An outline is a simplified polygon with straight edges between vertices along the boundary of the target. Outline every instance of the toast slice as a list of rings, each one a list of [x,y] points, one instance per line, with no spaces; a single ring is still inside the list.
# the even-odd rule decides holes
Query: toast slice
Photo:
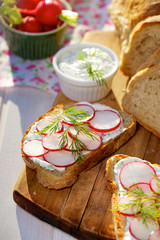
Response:
[[[154,168],[157,175],[160,175],[160,165],[156,164],[152,164],[147,161],[135,157],[131,157],[127,155],[119,154],[117,154],[108,159],[106,163],[106,172],[108,188],[109,188],[112,194],[111,200],[113,221],[116,237],[117,240],[125,240],[138,239],[133,237],[129,230],[130,224],[134,216],[127,216],[124,214],[120,213],[120,211],[115,211],[113,210],[118,208],[119,208],[118,201],[122,196],[122,191],[126,191],[127,192],[122,186],[119,179],[120,179],[120,173],[122,170],[123,166],[124,166],[128,163],[138,161],[148,164]],[[140,225],[139,226],[138,231],[141,232]],[[135,168],[133,174],[136,175]],[[131,174],[129,178],[132,178]],[[154,177],[151,174],[151,178]],[[148,236],[147,238],[143,238],[144,239],[148,239]]]
[[[27,166],[32,169],[36,171],[37,176],[38,180],[44,187],[48,187],[50,189],[59,189],[71,186],[74,182],[75,183],[80,173],[89,169],[102,160],[107,156],[108,156],[114,152],[130,139],[134,134],[136,130],[136,122],[134,118],[129,114],[122,111],[119,113],[121,117],[121,125],[118,127],[123,130],[118,130],[118,132],[113,131],[113,136],[108,138],[106,142],[101,144],[101,145],[98,149],[87,152],[84,157],[84,160],[79,165],[77,162],[67,167],[61,167],[63,168],[56,167],[42,159],[28,157],[24,152],[23,149],[25,142],[30,140],[30,133],[39,121],[47,116],[51,116],[55,111],[61,112],[64,108],[64,104],[60,104],[55,107],[52,107],[49,111],[38,118],[26,131],[22,139],[21,149],[22,157]],[[91,104],[95,107],[100,106],[105,109],[108,106],[99,104]]]
[[[160,64],[157,64],[150,67],[140,71],[135,75],[133,76],[129,82],[126,93],[124,95],[122,101],[122,108],[127,112],[133,115],[140,124],[148,130],[155,134],[156,136],[160,137],[160,124],[159,126],[160,110],[159,106],[160,104],[160,96],[159,92],[160,88]]]

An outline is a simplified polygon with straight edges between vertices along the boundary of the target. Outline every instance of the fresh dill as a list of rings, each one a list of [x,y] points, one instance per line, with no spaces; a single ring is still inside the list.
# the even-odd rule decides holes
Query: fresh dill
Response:
[[[117,204],[116,208],[111,211],[122,211],[132,208],[134,209],[134,213],[135,217],[140,218],[142,218],[145,225],[146,224],[147,226],[147,222],[150,218],[151,219],[155,221],[159,221],[160,215],[160,210],[159,212],[160,204],[160,192],[157,194],[151,194],[151,195],[144,193],[144,192],[141,187],[137,186],[132,187],[134,188],[128,188],[127,191],[119,191],[121,192],[125,195],[123,196],[127,196],[131,197],[131,201],[129,203]],[[157,185],[158,185],[158,181],[160,181],[160,179],[156,177],[157,181]]]
[[[88,125],[85,121],[90,115],[84,110],[79,107],[75,106],[68,107],[70,108],[65,109],[61,112],[54,111],[53,116],[54,116],[53,120],[50,120],[50,124],[37,133],[40,134],[44,134],[49,131],[49,135],[59,130],[59,122],[64,120],[66,123],[66,121],[71,124],[74,128],[76,132],[82,131],[81,132],[81,133],[88,137],[93,139],[97,139],[95,133],[90,129]],[[73,134],[70,130],[70,125],[67,126],[65,130],[64,130],[59,138],[59,145],[62,150],[66,144],[67,142],[68,144],[68,134],[69,132],[72,140],[69,147],[72,152],[72,153],[75,158],[78,157],[78,162],[80,165],[84,158],[83,153],[84,150],[88,150],[88,147],[82,141],[77,138],[76,134]]]
[[[92,65],[90,61],[93,57],[98,56],[101,54],[97,52],[96,49],[92,53],[90,50],[88,55],[83,51],[80,49],[78,51],[78,57],[77,55],[78,60],[82,61],[82,62],[84,65],[87,71],[88,75],[92,80],[97,82],[97,84],[101,86],[101,85],[105,85],[107,88],[107,84],[104,78],[104,71],[99,69],[93,69]]]

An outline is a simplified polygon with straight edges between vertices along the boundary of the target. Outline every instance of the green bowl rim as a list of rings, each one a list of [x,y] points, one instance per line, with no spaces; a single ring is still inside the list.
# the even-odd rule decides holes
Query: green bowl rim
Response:
[[[4,17],[0,17],[0,20],[2,24],[3,25],[9,30],[15,33],[17,33],[21,35],[30,36],[41,36],[50,35],[59,31],[68,25],[67,24],[67,23],[64,22],[61,26],[53,30],[45,32],[39,33],[32,33],[20,31],[16,29],[9,26],[3,18]],[[72,10],[71,5],[65,0],[60,0],[65,6],[67,10]]]

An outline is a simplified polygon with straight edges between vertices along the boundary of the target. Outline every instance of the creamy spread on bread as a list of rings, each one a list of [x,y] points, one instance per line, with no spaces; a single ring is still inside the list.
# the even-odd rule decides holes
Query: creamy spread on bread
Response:
[[[67,168],[65,167],[57,167],[52,164],[51,164],[48,162],[44,161],[43,157],[30,157],[31,160],[35,163],[46,169],[50,170],[51,171],[55,170],[59,171],[63,171]],[[119,127],[112,131],[107,133],[103,133],[102,139],[102,143],[104,144],[110,140],[114,138],[124,131],[125,129],[123,125],[123,121],[121,121],[121,123]],[[35,122],[28,133],[25,137],[24,145],[28,141],[37,139],[42,140],[43,135],[38,133],[37,134],[36,126],[37,122]],[[96,103],[92,104],[91,104],[87,102],[79,102],[79,104],[88,104],[94,107],[95,110],[113,110],[119,114],[119,112],[114,109],[103,104]],[[84,155],[88,153],[88,151],[86,151],[85,150]]]
[[[124,191],[124,189],[121,184],[119,179],[119,175],[122,168],[124,166],[128,163],[133,162],[145,162],[150,165],[155,169],[157,175],[160,175],[160,167],[157,166],[152,164],[149,162],[136,157],[126,157],[128,158],[124,158],[120,160],[115,164],[114,169],[115,178],[119,189],[119,198],[123,196],[123,192],[120,191]],[[132,217],[127,217],[126,215],[126,221],[124,237],[123,239],[126,240],[135,240],[135,238],[130,234],[129,229],[129,225],[131,221],[134,218]]]

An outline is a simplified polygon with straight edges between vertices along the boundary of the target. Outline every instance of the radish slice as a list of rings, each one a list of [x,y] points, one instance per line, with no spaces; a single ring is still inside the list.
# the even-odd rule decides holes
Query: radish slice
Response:
[[[85,144],[87,148],[84,148],[84,150],[88,150],[90,151],[98,149],[101,145],[102,143],[102,139],[97,133],[93,132],[92,131],[93,135],[93,140],[92,138],[85,135],[80,131],[77,135],[77,137],[81,142]]]
[[[77,162],[78,159],[76,155],[75,158],[72,153],[73,152],[62,150],[60,151],[51,151],[49,152],[43,156],[44,160],[57,167],[66,167],[70,166],[76,162]]]
[[[60,139],[62,135],[61,133],[54,133],[47,135],[42,138],[42,144],[45,149],[53,151],[57,151],[63,149],[60,146]],[[67,141],[65,145],[64,147],[66,147],[67,143]]]
[[[87,116],[87,117],[83,119],[78,121],[79,122],[87,122],[92,119],[95,115],[95,110],[91,105],[85,104],[76,104],[72,106],[76,106],[77,107],[76,111],[78,110],[82,110],[86,111],[89,116]],[[70,120],[66,117],[64,120],[64,122],[68,124],[68,125],[72,125],[74,124],[70,123]]]
[[[121,197],[118,201],[118,208],[120,209],[119,212],[124,215],[127,216],[133,216],[137,213],[136,208],[136,206],[135,206],[131,208],[123,208],[123,204],[126,204],[133,203],[135,199],[132,197],[126,195],[126,196]],[[122,204],[122,208],[121,206]]]
[[[148,240],[160,240],[160,229],[153,231],[149,234],[149,236]]]
[[[160,184],[157,183],[160,183],[155,177],[153,177],[150,182],[150,184],[149,182],[151,190],[155,193],[160,193]],[[157,178],[160,179],[160,175],[158,175]]]
[[[149,196],[153,195],[153,191],[152,193],[149,183],[143,183],[145,182],[141,183],[137,183],[130,186],[129,188],[132,189],[136,187],[137,187],[143,190],[143,192],[147,195],[151,195]]]
[[[27,142],[23,145],[23,151],[26,156],[31,157],[38,157],[42,156],[46,153],[48,152],[48,151],[44,149],[42,145],[42,141],[40,140],[31,140]]]
[[[149,238],[149,234],[153,231],[157,230],[159,227],[158,223],[154,221],[151,219],[147,221],[147,226],[145,223],[144,225],[143,219],[139,218],[141,219],[133,218],[130,223],[129,228],[129,230],[131,234],[135,239],[142,240],[147,240]]]
[[[67,140],[67,144],[65,148],[65,150],[72,151],[76,151],[76,149],[73,149],[74,145],[72,148],[71,144],[72,144],[74,140],[74,136],[69,132],[68,131]]]
[[[104,132],[109,132],[114,130],[119,127],[121,123],[121,119],[120,115],[116,112],[112,110],[97,110],[96,112],[95,110],[95,115],[93,119],[89,122],[91,128],[97,131]]]
[[[42,131],[44,128],[52,124],[52,121],[56,118],[50,117],[44,117],[46,118],[42,119],[37,123],[36,128],[38,132]],[[59,122],[58,125],[57,131],[55,132],[61,132],[63,130],[63,126],[61,122]],[[51,129],[49,129],[43,134],[46,134],[51,133]]]
[[[119,175],[119,179],[121,184],[124,188],[128,188],[132,185],[136,183],[145,182],[145,183],[149,183],[151,179],[156,173],[153,167],[150,165],[144,162],[137,161],[135,162],[130,162],[123,166],[121,170]]]

